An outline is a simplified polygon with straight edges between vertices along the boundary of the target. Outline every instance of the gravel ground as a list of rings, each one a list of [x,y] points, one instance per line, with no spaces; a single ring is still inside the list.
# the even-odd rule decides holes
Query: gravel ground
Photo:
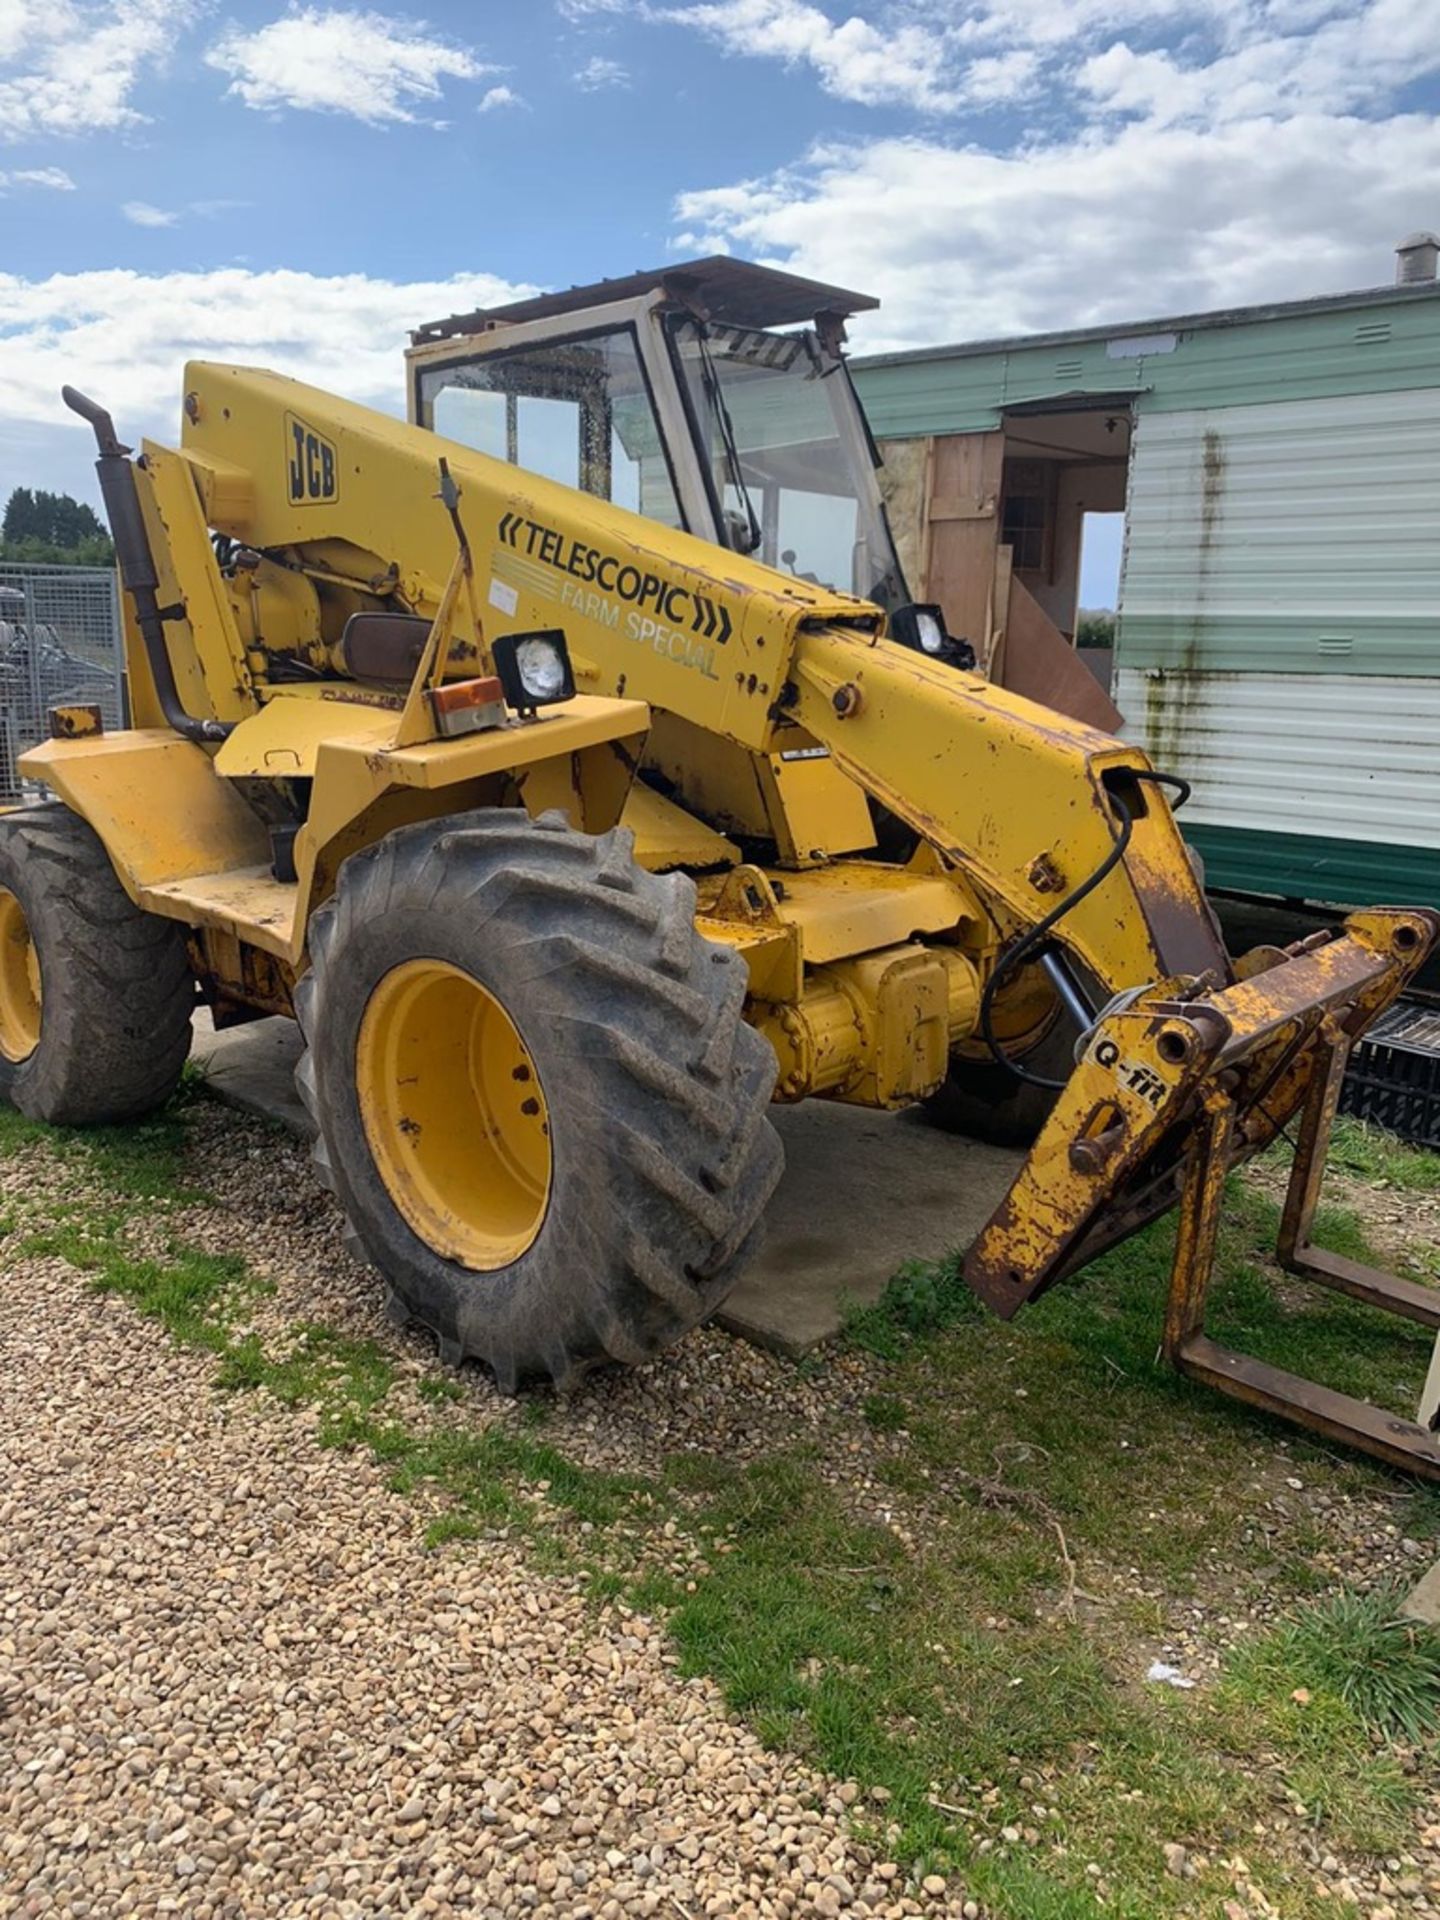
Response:
[[[591,1373],[573,1394],[560,1401],[548,1388],[531,1389],[542,1404],[562,1410],[563,1424],[552,1437],[576,1463],[605,1471],[652,1473],[665,1455],[688,1450],[722,1451],[745,1463],[801,1438],[826,1434],[838,1415],[855,1409],[874,1383],[863,1360],[811,1379],[792,1364],[711,1327],[701,1327],[676,1348],[642,1368]],[[234,1247],[234,1219],[246,1216],[244,1254],[252,1270],[273,1282],[277,1291],[252,1316],[261,1332],[278,1335],[298,1321],[317,1321],[356,1338],[378,1340],[416,1374],[438,1372],[435,1337],[419,1329],[398,1332],[381,1314],[382,1289],[374,1273],[355,1264],[340,1247],[336,1207],[309,1174],[307,1150],[289,1136],[261,1126],[216,1103],[202,1102],[191,1112],[189,1138],[195,1180],[216,1204],[187,1211],[171,1223],[188,1241],[220,1252]],[[512,1410],[483,1368],[471,1364],[448,1377],[462,1389],[467,1417],[482,1423]]]
[[[101,1301],[61,1262],[32,1262],[11,1275],[19,1310],[7,1316],[3,1393],[6,1476],[0,1519],[8,1544],[1,1651],[12,1760],[1,1810],[6,1914],[336,1914],[490,1912],[755,1914],[836,1910],[921,1911],[847,1842],[841,1793],[760,1747],[724,1715],[710,1686],[677,1679],[658,1635],[641,1617],[595,1616],[570,1582],[541,1578],[503,1541],[439,1555],[420,1551],[415,1518],[357,1458],[317,1449],[303,1415],[216,1402],[206,1386],[209,1362],[174,1352],[123,1303]]]
[[[97,1295],[63,1261],[31,1259],[8,1270],[0,1358],[0,1915],[501,1915],[632,1916],[976,1913],[957,1885],[917,1888],[849,1828],[857,1790],[762,1749],[704,1681],[680,1679],[659,1628],[619,1607],[599,1613],[572,1581],[541,1573],[523,1545],[501,1538],[426,1552],[423,1506],[396,1498],[366,1459],[317,1447],[313,1414],[212,1391],[213,1359],[181,1350],[127,1303]],[[876,1372],[863,1355],[838,1356],[814,1378],[709,1328],[648,1369],[593,1377],[555,1413],[549,1438],[586,1466],[651,1473],[663,1456],[693,1448],[750,1459],[805,1437],[820,1442],[824,1473],[863,1509],[901,1503],[873,1477],[878,1457],[901,1441],[869,1432],[857,1414]],[[308,1320],[381,1343],[410,1381],[437,1372],[432,1339],[384,1323],[377,1286],[342,1254],[332,1204],[312,1183],[295,1142],[204,1102],[189,1118],[193,1178],[214,1201],[140,1223],[138,1233],[232,1251],[241,1219],[246,1260],[277,1289],[251,1316],[267,1339]],[[1276,1440],[1257,1434],[1252,1480],[1236,1493],[1266,1533],[1302,1508],[1323,1524],[1325,1572],[1362,1580],[1423,1571],[1423,1548],[1396,1526],[1392,1501],[1314,1488]],[[1316,1881],[1378,1919],[1440,1907],[1440,1802],[1429,1794],[1410,1851],[1362,1870],[1315,1854]],[[1218,1568],[1214,1590],[1180,1603],[1156,1589],[1167,1622],[1162,1642],[1134,1650],[1138,1673],[1156,1653],[1204,1677],[1229,1642],[1267,1617],[1263,1597],[1236,1605]],[[0,1164],[0,1197],[60,1192],[73,1174],[40,1148]],[[460,1373],[464,1418],[481,1426],[508,1411],[481,1370]],[[1126,1591],[1150,1593],[1134,1568]]]
[[[63,1260],[32,1258],[9,1267],[0,1356],[0,1915],[465,1915],[666,1916],[963,1913],[955,1888],[907,1889],[905,1872],[855,1841],[846,1814],[857,1790],[760,1748],[706,1681],[681,1679],[655,1625],[618,1607],[599,1613],[570,1580],[545,1576],[504,1538],[425,1552],[416,1505],[397,1499],[362,1458],[316,1447],[312,1414],[211,1390],[212,1358],[178,1349],[126,1302],[98,1295]],[[269,1186],[275,1205],[254,1226],[257,1262],[281,1277],[276,1324],[310,1313],[373,1334],[373,1289],[358,1288],[334,1247],[333,1218],[303,1177]],[[205,1109],[194,1122],[204,1180],[237,1207],[260,1159],[291,1148]],[[35,1192],[57,1176],[38,1150],[0,1167],[0,1190]],[[184,1224],[214,1244],[234,1244],[234,1212],[191,1212]]]

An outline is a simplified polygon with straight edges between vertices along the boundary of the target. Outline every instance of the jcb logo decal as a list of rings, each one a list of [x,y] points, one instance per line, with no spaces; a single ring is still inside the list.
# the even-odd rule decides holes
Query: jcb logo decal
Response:
[[[338,465],[335,446],[295,416],[287,413],[285,419],[287,436],[288,496],[290,503],[296,505],[335,501],[338,497]]]

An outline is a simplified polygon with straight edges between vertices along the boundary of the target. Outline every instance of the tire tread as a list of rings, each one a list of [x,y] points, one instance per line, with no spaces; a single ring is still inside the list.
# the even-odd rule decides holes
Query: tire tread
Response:
[[[597,1169],[589,1190],[593,1255],[568,1288],[552,1288],[532,1325],[453,1305],[453,1297],[428,1299],[387,1243],[369,1249],[412,1318],[429,1326],[443,1345],[487,1362],[504,1390],[537,1373],[567,1387],[590,1367],[613,1359],[637,1365],[714,1311],[755,1245],[762,1211],[780,1174],[783,1155],[767,1113],[776,1065],[770,1047],[743,1021],[744,970],[695,930],[693,884],[682,875],[654,876],[636,865],[628,831],[581,835],[558,812],[532,820],[511,809],[479,812],[399,829],[344,864],[333,897],[313,916],[309,968],[297,987],[294,1005],[308,1047],[297,1072],[298,1092],[315,1128],[314,1170],[347,1210],[347,1238],[360,1239],[359,1215],[378,1217],[360,1180],[379,1180],[372,1167],[340,1166],[333,1105],[341,1092],[318,1073],[314,1060],[331,1014],[328,982],[355,930],[427,900],[452,902],[481,945],[493,942],[546,991],[547,1021],[565,1049],[570,1120],[591,1141]]]
[[[31,1118],[62,1125],[98,1125],[133,1120],[163,1104],[177,1086],[190,1047],[194,986],[182,927],[136,907],[123,890],[105,847],[88,823],[61,804],[51,803],[0,817],[0,877],[15,881],[41,955],[43,999],[41,1043],[25,1062],[0,1064],[0,1093]]]

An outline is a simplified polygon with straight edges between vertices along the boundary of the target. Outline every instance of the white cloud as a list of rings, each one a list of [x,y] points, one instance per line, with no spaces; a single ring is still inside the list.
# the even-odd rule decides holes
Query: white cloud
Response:
[[[1032,91],[1040,72],[1040,57],[1033,49],[1013,48],[1001,54],[977,57],[968,63],[963,77],[966,99],[978,105],[1015,100]]]
[[[1440,67],[1434,0],[1150,0],[876,0],[840,17],[815,0],[690,0],[684,5],[632,0],[637,18],[692,28],[732,55],[770,59],[812,74],[827,94],[856,104],[907,108],[935,117],[1015,101],[1048,84],[1057,110],[1073,101],[1082,123],[1090,112],[1131,114],[1158,120],[1241,119],[1263,112],[1354,109]]]
[[[854,14],[838,24],[808,0],[705,0],[700,4],[658,13],[654,16],[695,28],[730,53],[779,59],[788,66],[810,65],[826,91],[840,98],[871,105],[899,102],[930,111],[952,111],[959,103],[959,91],[948,74],[951,34],[940,25],[897,22],[883,27]]]
[[[0,171],[0,194],[14,187],[43,189],[61,191],[76,191],[76,183],[68,173],[57,167],[50,166],[8,172]]]
[[[227,268],[156,276],[112,268],[32,280],[0,272],[0,470],[19,482],[85,492],[91,471],[87,434],[59,402],[59,388],[68,381],[111,409],[123,439],[134,442],[144,433],[173,443],[179,433],[183,362],[191,357],[265,366],[395,413],[404,409],[403,351],[409,328],[449,313],[520,298],[537,290],[480,274],[430,282],[396,283],[359,274],[327,277],[286,270],[260,272]]]
[[[232,24],[205,57],[207,64],[232,76],[227,92],[257,110],[301,109],[350,115],[371,124],[412,123],[423,117],[413,109],[442,100],[444,80],[476,81],[497,71],[465,48],[433,36],[425,23],[373,12],[301,6],[253,32]]]
[[[478,104],[477,111],[482,114],[505,108],[524,108],[528,106],[528,102],[508,86],[503,84],[489,88]]]
[[[125,219],[143,228],[162,229],[173,227],[185,218],[215,219],[250,206],[251,202],[241,199],[218,198],[189,201],[179,208],[163,208],[142,200],[131,200],[122,204],[120,211]]]
[[[1043,49],[1061,49],[1101,34],[1139,28],[1151,31],[1168,28],[1225,36],[1246,19],[1296,8],[1350,4],[1350,0],[966,0],[956,7],[937,0],[937,8],[951,21],[960,40],[969,45],[1005,44]]]
[[[0,140],[17,141],[47,135],[70,136],[132,127],[147,118],[131,101],[143,76],[163,68],[178,34],[194,20],[202,0],[48,0],[0,0],[0,61],[9,69],[0,80]]]
[[[881,313],[853,323],[857,350],[920,345],[1309,295],[1389,281],[1391,247],[1406,230],[1435,224],[1434,180],[1440,176],[1440,122],[1417,114],[1376,121],[1311,114],[1196,128],[1136,124],[1002,155],[925,140],[892,139],[819,149],[797,168],[679,197],[675,214],[702,250],[717,246],[883,297]]]
[[[1029,134],[1000,148],[933,137],[822,144],[796,166],[680,196],[675,223],[698,248],[730,249],[882,295],[883,314],[854,325],[865,345],[913,345],[1320,293],[1388,281],[1392,243],[1407,229],[1437,224],[1440,123],[1432,114],[1394,112],[1398,91],[1440,68],[1434,9],[1411,0],[910,0],[905,12],[837,22],[808,0],[709,0],[665,13],[740,52],[806,65],[832,94],[877,104],[905,99],[927,111],[1038,96]]]
[[[1371,0],[1357,9],[1304,29],[1303,23],[1285,32],[1273,31],[1268,16],[1216,58],[1178,57],[1169,51],[1135,51],[1121,38],[1086,59],[1077,74],[1078,85],[1102,110],[1138,116],[1155,123],[1187,122],[1202,124],[1305,111],[1341,112],[1364,107],[1440,68],[1440,36],[1434,14],[1408,0]]]
[[[269,366],[372,404],[403,408],[403,350],[410,328],[452,312],[501,303],[538,291],[487,275],[467,275],[439,281],[395,282],[357,274],[321,276],[285,269],[258,272],[234,267],[148,276],[129,269],[105,269],[32,280],[0,271],[0,417],[55,422],[58,388],[66,379],[96,392],[131,431],[177,431],[181,370],[184,357],[230,359]]]
[[[598,91],[629,88],[632,77],[624,64],[616,60],[599,56],[592,56],[573,76],[576,85],[586,91]]]
[[[998,5],[982,0],[890,0],[838,19],[812,0],[691,0],[691,4],[667,7],[652,0],[636,0],[641,18],[696,29],[731,55],[776,59],[792,69],[810,69],[826,94],[855,104],[908,108],[934,117],[1015,101],[1031,93],[1043,69],[1078,41],[1089,41],[1118,22],[1149,27],[1167,18],[1206,16],[1213,25],[1235,10],[1264,0],[1000,0]]]
[[[133,224],[147,228],[166,228],[174,225],[179,217],[176,212],[159,208],[147,202],[132,200],[124,203],[121,208],[122,215]]]

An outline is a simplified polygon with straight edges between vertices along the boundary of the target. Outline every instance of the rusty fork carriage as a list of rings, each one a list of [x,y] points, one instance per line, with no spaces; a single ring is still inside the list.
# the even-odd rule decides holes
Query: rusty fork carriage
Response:
[[[1292,1420],[1321,1435],[1359,1448],[1391,1464],[1440,1480],[1440,1340],[1433,1355],[1414,1421],[1217,1343],[1205,1331],[1205,1313],[1237,1113],[1235,1102],[1217,1089],[1209,1095],[1185,1176],[1164,1327],[1163,1352],[1178,1371],[1241,1401]],[[1332,1013],[1322,1023],[1279,1229],[1276,1256],[1285,1272],[1440,1333],[1440,1291],[1314,1246],[1311,1235],[1351,1040]]]
[[[1351,915],[1340,932],[1317,934],[1286,949],[1259,948],[1238,963],[1234,981],[1164,982],[1103,1014],[1015,1187],[979,1237],[965,1263],[970,1283],[1003,1317],[1178,1203],[1177,1238],[1166,1303],[1162,1352],[1175,1369],[1230,1396],[1411,1471],[1440,1479],[1440,1342],[1414,1418],[1398,1415],[1220,1344],[1205,1329],[1226,1174],[1273,1143],[1298,1116],[1300,1127],[1275,1255],[1285,1272],[1440,1333],[1440,1291],[1317,1248],[1310,1239],[1350,1047],[1393,1002],[1440,939],[1440,915],[1423,909],[1376,909]]]

